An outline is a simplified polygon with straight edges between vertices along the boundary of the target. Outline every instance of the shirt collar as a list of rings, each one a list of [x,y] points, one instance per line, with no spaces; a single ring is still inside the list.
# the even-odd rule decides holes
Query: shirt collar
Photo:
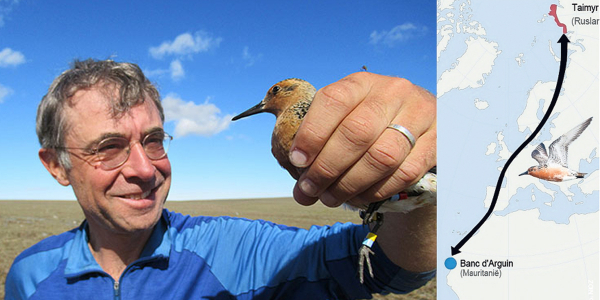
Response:
[[[77,230],[74,238],[67,255],[67,263],[65,269],[65,277],[77,277],[85,274],[97,272],[105,273],[104,272],[93,256],[88,245],[89,237],[88,239],[89,227],[87,221],[84,220]],[[163,210],[161,218],[155,227],[141,254],[140,258],[131,265],[145,263],[157,260],[169,260],[170,252],[172,241],[171,237],[168,232],[169,220],[166,210]]]

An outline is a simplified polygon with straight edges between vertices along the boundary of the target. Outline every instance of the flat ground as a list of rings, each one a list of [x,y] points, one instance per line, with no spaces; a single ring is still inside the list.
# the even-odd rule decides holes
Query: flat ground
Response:
[[[20,252],[44,238],[64,232],[78,226],[83,219],[83,215],[76,201],[0,201],[0,299],[4,299],[4,285],[7,272],[14,259]],[[166,207],[172,210],[185,214],[219,216],[223,215],[253,219],[263,219],[286,225],[308,228],[312,225],[319,225],[332,224],[338,221],[359,223],[360,219],[357,213],[341,209],[331,209],[319,204],[308,207],[302,207],[290,199],[259,199],[237,200],[167,202]],[[375,296],[375,299],[436,299],[436,279],[422,288],[406,295]]]

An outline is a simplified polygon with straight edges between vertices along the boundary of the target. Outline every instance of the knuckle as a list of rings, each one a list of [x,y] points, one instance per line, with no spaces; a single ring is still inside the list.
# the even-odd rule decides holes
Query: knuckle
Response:
[[[436,103],[433,101],[427,101],[427,98],[422,98],[423,101],[419,101],[418,106],[419,104],[419,109],[425,114],[430,116],[435,117],[436,113],[437,107]]]
[[[419,99],[415,103],[417,106],[419,114],[426,117],[435,118],[437,109],[437,105],[435,96],[426,90],[420,87],[416,86],[415,87],[417,90],[416,99]]]
[[[364,101],[363,104],[366,107],[365,112],[369,112],[369,119],[374,120],[385,120],[389,114],[390,107],[389,103],[387,103],[382,99],[374,99],[370,101]],[[393,101],[395,101],[395,98],[389,98]]]
[[[354,85],[355,86],[362,86],[363,82],[367,81],[369,76],[371,76],[371,74],[363,72],[355,72],[341,79],[339,82],[350,86]]]
[[[421,170],[427,170],[432,167],[436,165],[437,161],[437,132],[435,129],[435,123],[433,127],[425,133],[419,138],[419,142],[423,144],[419,151],[417,155],[413,155],[413,157],[411,160],[415,166],[421,166]]]
[[[367,193],[364,193],[364,198],[369,199],[374,199],[378,201],[385,199],[386,199],[399,192],[397,189],[393,189],[391,185],[387,184],[381,184],[375,188],[371,188]]]
[[[330,187],[331,193],[336,196],[336,198],[341,200],[344,202],[350,198],[350,196],[355,194],[357,190],[357,187],[353,185],[350,181],[342,180],[338,182],[334,185],[335,186]]]
[[[376,190],[373,195],[372,198],[380,200],[383,199],[390,197],[390,194],[388,192],[381,189],[377,190]]]
[[[325,182],[331,182],[341,174],[335,168],[333,163],[323,159],[318,159],[312,164],[311,169],[311,175],[313,182],[318,185],[322,184]]]
[[[421,170],[418,166],[413,163],[409,162],[404,162],[406,163],[403,163],[401,168],[399,168],[395,175],[398,180],[402,182],[407,186],[417,181],[420,179],[421,174],[422,176]]]
[[[402,161],[401,156],[401,152],[397,145],[393,145],[390,143],[383,142],[373,146],[366,154],[366,161],[368,165],[382,173],[386,174],[390,173],[401,165]]]
[[[395,77],[390,80],[389,84],[390,90],[395,90],[399,94],[409,95],[415,98],[421,107],[435,110],[436,102],[436,97],[430,92],[422,87],[414,84],[407,79]]]
[[[355,146],[362,147],[370,145],[372,141],[375,136],[374,126],[372,126],[372,119],[361,117],[355,117],[347,120],[341,123],[339,127],[339,131],[342,135],[345,141]]]
[[[420,178],[421,174],[418,167],[412,163],[404,162],[401,169],[400,167],[383,186],[380,186],[376,189],[372,190],[372,196],[368,196],[371,198],[378,199],[378,200],[385,199],[389,197],[394,194],[399,192],[398,187],[401,187],[402,190],[414,183]]]
[[[351,97],[352,93],[349,86],[340,82],[336,82],[338,83],[331,84],[322,88],[320,91],[323,97],[324,105],[327,108],[333,110],[341,110],[345,111],[349,109],[348,105],[345,100]]]
[[[412,91],[416,86],[409,81],[408,79],[399,77],[391,77],[390,83],[389,83],[391,88],[402,91]]]
[[[370,197],[371,199],[375,199],[379,201],[382,200],[387,199],[398,193],[399,193],[399,191],[388,186],[384,186],[377,190],[373,192],[373,193]]]
[[[422,98],[426,101],[435,105],[435,104],[437,101],[435,94],[426,89],[422,87],[418,86],[415,85],[415,87],[419,93],[420,93]]]
[[[325,131],[321,130],[321,127],[317,124],[306,119],[302,124],[301,130],[298,130],[294,138],[295,141],[302,144],[306,148],[312,146],[316,147],[325,143],[328,138]]]

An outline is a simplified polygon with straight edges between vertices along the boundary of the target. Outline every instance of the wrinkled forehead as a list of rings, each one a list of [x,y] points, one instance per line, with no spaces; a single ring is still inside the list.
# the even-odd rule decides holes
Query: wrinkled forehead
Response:
[[[91,87],[77,90],[72,93],[68,100],[68,105],[72,107],[77,105],[83,100],[91,100],[99,103],[103,103],[107,111],[113,118],[117,119],[121,117],[133,107],[137,106],[147,101],[150,102],[154,102],[142,91],[136,93],[136,97],[131,97],[128,93],[123,91],[128,87],[120,87],[116,84],[111,82],[101,82]]]
[[[73,129],[74,126],[87,126],[98,125],[109,126],[112,122],[112,126],[116,126],[123,121],[132,117],[132,112],[135,111],[137,118],[146,118],[152,120],[162,126],[162,122],[159,111],[153,101],[147,97],[124,103],[119,97],[119,91],[115,88],[92,87],[87,89],[82,89],[75,92],[69,100],[64,115],[68,128]]]

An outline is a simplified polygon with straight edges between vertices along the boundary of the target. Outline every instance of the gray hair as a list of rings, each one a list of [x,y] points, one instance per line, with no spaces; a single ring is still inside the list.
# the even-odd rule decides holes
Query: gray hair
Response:
[[[53,149],[57,151],[59,163],[67,170],[71,168],[71,163],[67,152],[63,150],[64,144],[64,137],[68,129],[69,124],[64,115],[64,105],[70,105],[70,99],[77,91],[93,88],[99,88],[108,95],[107,99],[110,99],[108,108],[114,118],[118,118],[135,106],[144,102],[147,96],[152,100],[158,109],[162,122],[164,122],[164,115],[159,93],[156,88],[145,76],[137,64],[115,62],[111,60],[98,60],[88,59],[83,61],[75,60],[70,68],[57,77],[50,86],[48,92],[42,99],[38,107],[36,122],[36,130],[39,141],[42,148]],[[119,94],[118,99],[113,99],[112,95],[117,88]]]

